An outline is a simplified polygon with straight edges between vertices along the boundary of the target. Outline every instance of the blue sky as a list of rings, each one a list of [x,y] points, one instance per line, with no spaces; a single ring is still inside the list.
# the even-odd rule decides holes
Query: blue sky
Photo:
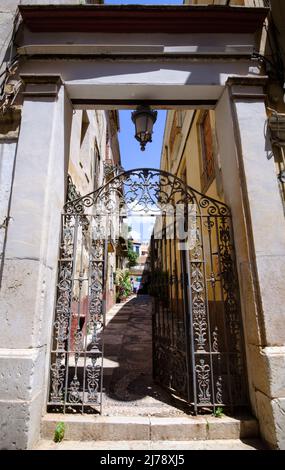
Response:
[[[156,123],[154,124],[152,142],[147,144],[144,152],[140,150],[139,142],[134,138],[135,130],[135,126],[131,119],[131,111],[127,110],[119,110],[120,128],[119,137],[121,157],[122,166],[127,170],[129,169],[146,167],[155,168],[159,168],[160,164],[160,160],[166,115],[166,111],[162,110],[158,111],[158,115]]]
[[[141,152],[139,142],[134,138],[135,130],[135,126],[131,119],[131,111],[126,110],[119,111],[120,126],[119,139],[122,165],[125,170],[144,167],[159,168],[160,164],[160,159],[163,139],[165,122],[167,112],[163,110],[158,111],[157,121],[154,123],[152,142],[147,144],[144,152]],[[149,217],[132,216],[128,218],[128,225],[132,227],[131,235],[135,240],[148,241],[151,235],[155,218]]]
[[[181,5],[183,4],[183,0],[134,0],[105,0],[104,4],[111,4],[115,5],[122,4],[133,4],[152,5]]]
[[[145,152],[141,152],[139,144],[134,137],[134,125],[131,120],[131,111],[120,111],[120,123],[121,131],[119,135],[122,165],[126,170],[129,169],[143,167],[150,167],[159,168],[162,143],[166,113],[165,111],[159,111],[157,121],[154,126],[153,141],[152,143],[147,144]],[[126,4],[159,5],[182,5],[184,0],[104,0],[106,5],[115,4],[113,5]]]
[[[154,126],[153,139],[152,143],[148,143],[144,152],[140,151],[140,146],[134,137],[135,131],[134,125],[131,119],[131,111],[125,110],[119,111],[120,123],[120,128],[119,139],[122,165],[125,170],[144,167],[159,168],[166,115],[166,111],[158,110],[158,117]],[[149,239],[150,234],[152,230],[153,220],[146,219],[142,222],[134,218],[128,221],[132,228],[134,238],[145,240]],[[124,4],[167,5],[182,5],[184,0],[105,0],[105,4],[111,4],[115,5]]]

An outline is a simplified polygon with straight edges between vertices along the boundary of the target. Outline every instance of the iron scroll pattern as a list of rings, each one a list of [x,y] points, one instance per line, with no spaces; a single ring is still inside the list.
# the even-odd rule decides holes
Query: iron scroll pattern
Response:
[[[213,409],[223,406],[230,409],[247,406],[248,402],[245,368],[244,349],[237,272],[236,272],[230,213],[218,213],[213,209],[208,210],[209,204],[203,199],[202,206],[208,208],[205,214],[202,210],[197,217],[197,231],[195,247],[189,251],[191,309],[192,322],[191,343],[193,385],[196,395],[192,394],[192,402],[196,413],[202,410]]]
[[[104,253],[104,243],[96,237],[100,227],[100,219],[95,215],[76,210],[77,211],[62,214],[62,236],[59,261],[57,291],[51,353],[50,378],[50,387],[48,405],[48,410],[55,412],[77,412],[100,413],[102,403],[102,335],[104,319],[103,299]]]
[[[166,235],[168,229],[165,216],[160,240],[152,240],[152,266],[151,293],[153,301],[153,374],[156,381],[171,393],[187,402],[195,413],[220,406],[231,407],[245,405],[247,401],[246,385],[243,379],[245,375],[244,352],[240,307],[232,234],[230,210],[225,204],[200,193],[187,185],[176,176],[161,170],[145,168],[121,172],[96,191],[68,202],[64,207],[62,244],[59,271],[50,380],[50,404],[83,411],[87,405],[95,410],[100,401],[102,367],[99,363],[102,359],[104,271],[105,267],[103,243],[92,235],[101,228],[99,215],[103,207],[106,215],[113,217],[119,207],[126,214],[150,214],[156,218],[164,214],[167,207],[179,204],[196,204],[196,244],[182,256],[176,232],[170,240]],[[77,239],[88,255],[88,266],[78,268]],[[84,292],[87,299],[87,307],[82,327],[82,297]],[[75,312],[75,303],[79,309]]]

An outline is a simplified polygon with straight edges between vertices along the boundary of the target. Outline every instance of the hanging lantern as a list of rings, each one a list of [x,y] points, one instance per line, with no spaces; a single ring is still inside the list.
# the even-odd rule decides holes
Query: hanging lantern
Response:
[[[141,150],[144,151],[147,143],[152,141],[153,126],[157,119],[157,111],[153,111],[149,106],[140,105],[132,114],[132,120],[135,125],[135,138],[140,142]]]

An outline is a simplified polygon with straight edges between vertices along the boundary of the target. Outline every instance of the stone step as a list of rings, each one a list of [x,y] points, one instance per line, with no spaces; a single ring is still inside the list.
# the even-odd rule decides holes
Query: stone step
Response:
[[[265,448],[258,439],[243,440],[243,441],[236,439],[237,440],[216,440],[184,441],[133,441],[78,441],[66,441],[64,440],[60,443],[55,443],[49,440],[41,440],[33,450],[262,450]]]
[[[183,417],[174,417],[168,418],[132,416],[100,416],[48,414],[42,418],[41,438],[52,440],[57,423],[61,421],[65,422],[65,440],[90,441],[161,441],[218,440],[230,440],[254,438],[258,437],[258,422],[252,417],[233,418],[224,416],[219,418],[211,416]]]

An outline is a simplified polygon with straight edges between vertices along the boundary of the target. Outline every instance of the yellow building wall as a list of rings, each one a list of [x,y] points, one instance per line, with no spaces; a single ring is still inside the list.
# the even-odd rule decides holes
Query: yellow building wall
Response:
[[[183,148],[180,158],[176,158],[179,153],[179,149],[175,144],[171,147],[176,151],[172,154],[168,151],[171,146],[168,138],[164,139],[164,144],[161,162],[161,169],[177,175],[192,188],[202,194],[202,181],[201,176],[203,167],[202,158],[202,151],[200,139],[200,128],[199,124],[204,111],[197,110],[192,118],[192,123],[190,128],[186,129],[182,125],[182,130],[186,131],[186,139],[180,136],[179,139]],[[212,254],[218,252],[218,242],[217,232],[213,229],[210,236],[205,226],[207,222],[207,216],[201,219],[197,218],[197,226],[203,234],[203,244],[204,256],[207,260],[206,267],[206,278],[209,279],[215,277],[219,279],[221,269],[219,265],[219,257]],[[215,111],[210,110],[210,119],[212,134],[213,149],[215,164],[215,172],[216,176],[206,191],[204,195],[224,203],[221,181],[219,181],[219,158],[215,132]],[[163,263],[169,272],[173,272],[175,259],[178,278],[181,278],[181,252],[177,249],[170,254],[170,243],[166,241],[166,259]],[[206,286],[208,293],[208,301],[210,302],[212,311],[218,311],[222,293],[220,289],[209,281]],[[173,111],[171,111],[166,126],[165,136],[169,136],[173,117]],[[172,293],[173,298],[178,295],[180,304],[182,297],[181,283],[179,284],[178,291]],[[187,113],[193,113],[187,110],[183,119],[187,119]],[[211,222],[214,222],[215,218],[210,218]],[[173,244],[171,249],[174,250]]]
[[[167,163],[166,152],[163,152],[161,163],[161,169],[171,172],[175,169],[174,173],[182,179],[184,180],[184,173],[186,168],[186,183],[195,190],[202,192],[201,181],[202,164],[201,147],[199,136],[199,120],[201,116],[201,111],[196,111],[192,125],[187,137],[182,154],[176,169],[171,167],[171,162],[174,156],[169,154],[169,161]],[[216,143],[215,130],[215,115],[214,111],[210,111],[210,117],[212,132],[212,137],[214,148],[214,154],[216,170],[217,174],[219,172],[218,151]],[[218,188],[217,178],[216,177],[205,193],[208,196],[223,202],[222,188]]]

